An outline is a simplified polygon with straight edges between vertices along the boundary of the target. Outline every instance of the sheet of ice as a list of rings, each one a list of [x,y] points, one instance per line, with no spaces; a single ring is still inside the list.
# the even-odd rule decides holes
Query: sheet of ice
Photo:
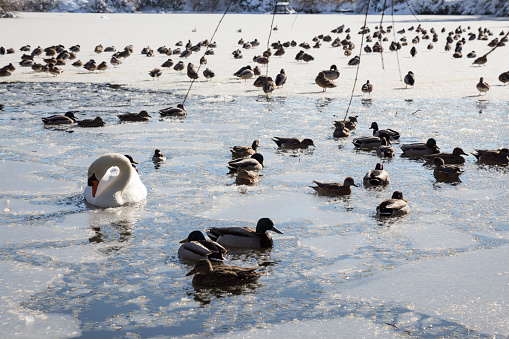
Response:
[[[344,318],[321,320],[313,320],[299,321],[299,320],[271,325],[262,326],[243,331],[232,332],[223,337],[230,339],[239,338],[281,337],[316,338],[331,338],[335,337],[350,338],[396,338],[400,336],[391,333],[390,326],[382,326],[369,320],[353,316]]]
[[[43,337],[50,338],[65,338],[77,336],[81,334],[79,324],[73,316],[69,314],[45,313],[20,306],[20,302],[24,301],[29,295],[33,295],[47,288],[50,284],[57,283],[69,271],[64,269],[46,268],[4,261],[0,261],[0,270],[2,274],[0,281],[0,298],[2,302],[0,305],[0,317],[2,325],[1,337],[39,338]]]
[[[344,293],[356,299],[361,298],[373,303],[397,303],[406,306],[415,311],[438,317],[449,319],[481,333],[505,335],[509,332],[509,324],[507,320],[508,299],[500,298],[509,294],[508,286],[509,262],[507,258],[509,247],[506,246],[491,250],[481,250],[470,253],[464,253],[433,260],[424,260],[408,264],[390,271],[380,272],[368,278],[361,282],[353,283],[345,289]],[[434,292],[429,294],[430,287]]]
[[[152,59],[140,54],[142,47],[150,46],[155,50],[160,46],[175,48],[174,44],[179,40],[196,42],[210,38],[220,19],[221,14],[108,14],[108,20],[102,20],[100,14],[38,13],[21,13],[18,20],[0,20],[0,30],[11,32],[1,39],[4,46],[19,48],[23,44],[39,45],[44,47],[59,43],[67,47],[80,43],[82,50],[77,57],[85,62],[91,59],[109,61],[110,53],[97,54],[93,52],[97,44],[116,46],[118,50],[132,43],[136,51],[117,68],[110,67],[105,73],[91,74],[83,69],[75,69],[69,64],[63,67],[64,73],[58,76],[36,74],[30,69],[19,67],[8,80],[13,81],[27,81],[104,82],[163,92],[168,91],[186,95],[189,85],[187,75],[165,70],[160,80],[152,80],[147,73],[152,69],[160,66],[169,56],[157,54]],[[499,48],[489,55],[487,64],[481,67],[472,65],[473,59],[464,57],[460,59],[452,58],[452,52],[444,52],[446,34],[459,26],[462,20],[475,34],[478,26],[490,28],[496,35],[507,28],[506,22],[497,18],[454,16],[427,16],[419,23],[426,29],[436,28],[440,38],[433,49],[426,49],[431,40],[421,39],[417,45],[418,53],[414,58],[410,56],[411,41],[398,54],[388,51],[389,42],[381,43],[385,50],[383,61],[379,53],[363,53],[355,91],[356,96],[361,96],[360,88],[367,79],[374,85],[373,98],[400,98],[407,99],[430,98],[477,98],[479,93],[475,87],[481,76],[491,85],[490,92],[482,99],[501,100],[507,98],[509,88],[498,81],[498,75],[506,70],[501,68],[507,55],[506,47]],[[194,85],[189,100],[196,93],[222,97],[237,95],[259,95],[251,83],[232,78],[232,74],[241,67],[253,63],[252,58],[264,51],[272,15],[229,14],[225,17],[214,39],[218,44],[215,55],[207,56],[207,66],[217,74],[210,82],[200,78]],[[289,77],[283,88],[276,91],[278,95],[320,96],[349,98],[357,70],[346,65],[350,57],[343,56],[343,49],[330,47],[330,43],[324,43],[321,48],[307,51],[316,58],[309,64],[294,61],[294,57],[301,48],[288,48],[283,57],[272,57],[269,66],[269,73],[273,78],[283,67]],[[274,24],[280,29],[272,32],[271,41],[292,41],[312,43],[314,35],[331,34],[330,30],[342,24],[353,29],[350,34],[358,52],[361,45],[359,31],[363,16],[355,15],[323,14],[321,15],[276,16]],[[336,88],[330,89],[325,93],[313,81],[320,70],[328,69],[331,64],[336,64],[341,72]],[[231,52],[240,47],[237,42],[241,38],[251,41],[256,37],[262,44],[258,47],[243,51],[244,59],[233,59]],[[462,54],[474,51],[480,56],[491,50],[486,41],[467,39]],[[415,21],[414,16],[398,15],[394,17],[394,29],[409,28]],[[406,89],[402,79],[409,70],[416,75],[416,88]],[[367,24],[373,30],[380,23],[381,15],[369,15]],[[33,36],[33,28],[42,25],[53,34]],[[2,55],[2,63],[18,62],[19,54]],[[203,52],[195,53],[186,61],[198,65]],[[417,34],[408,30],[405,35],[409,41]],[[69,34],[60,27],[73,27],[73,35]],[[392,24],[389,16],[385,16],[385,27]],[[122,26],[122,34],[107,34],[114,31]],[[387,34],[389,41],[394,40],[394,34]],[[173,60],[180,60],[179,56],[172,55]],[[342,40],[347,33],[339,34]],[[404,35],[396,34],[398,40]],[[236,32],[242,27],[242,33]]]

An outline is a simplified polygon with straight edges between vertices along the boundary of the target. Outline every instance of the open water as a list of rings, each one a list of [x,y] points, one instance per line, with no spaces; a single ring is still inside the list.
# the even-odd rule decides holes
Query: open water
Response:
[[[0,95],[5,106],[0,113],[1,230],[0,261],[20,270],[20,278],[3,276],[10,286],[22,285],[25,278],[37,287],[37,269],[54,277],[47,288],[20,289],[19,318],[32,326],[16,325],[14,332],[31,338],[45,333],[51,337],[109,338],[198,335],[225,335],[250,330],[251,335],[276,325],[324,321],[323,329],[346,320],[373,336],[466,337],[487,337],[507,331],[507,283],[507,252],[509,224],[506,205],[509,198],[508,168],[478,164],[473,156],[467,157],[460,183],[438,183],[422,161],[403,158],[396,143],[396,158],[384,162],[392,183],[382,189],[354,188],[351,196],[343,198],[318,197],[310,187],[312,180],[341,182],[349,175],[362,185],[362,177],[380,161],[374,152],[356,151],[350,139],[334,140],[332,122],[344,117],[347,99],[265,96],[260,93],[242,97],[191,95],[186,105],[189,116],[184,120],[160,119],[157,110],[182,101],[171,92],[139,90],[120,85],[69,83],[0,83]],[[501,101],[482,101],[471,97],[458,100],[365,100],[356,96],[349,114],[360,116],[354,136],[369,135],[371,122],[402,132],[401,143],[420,142],[434,136],[443,152],[461,146],[466,152],[509,146],[509,104]],[[259,266],[262,276],[257,284],[223,290],[195,289],[185,275],[193,265],[177,258],[178,241],[187,237],[189,232],[215,226],[253,226],[260,217],[270,217],[284,234],[275,236],[274,249],[261,251],[229,251],[226,263],[246,267]],[[137,160],[140,176],[149,191],[147,201],[133,206],[102,210],[85,205],[82,193],[89,164],[100,155],[110,152],[129,154]],[[232,145],[250,145],[257,138],[266,163],[257,186],[236,186],[226,167]],[[471,278],[477,285],[498,286],[493,295],[479,301],[475,295],[482,287],[467,293],[454,277],[469,276],[468,267],[442,263],[480,254],[488,267],[499,267],[499,275],[474,276],[480,269],[473,269]],[[79,118],[103,117],[106,128],[45,128],[40,118],[69,110],[76,112]],[[375,206],[397,189],[404,193],[412,212],[403,218],[381,219],[375,215]],[[270,139],[274,136],[312,138],[317,148],[304,151],[280,151]],[[388,280],[399,297],[374,297],[358,290],[364,286],[385,285]],[[153,116],[148,123],[120,123],[116,115],[145,109]],[[434,275],[436,285],[421,286],[418,274],[402,279],[408,266]],[[160,167],[150,161],[156,147],[169,157]],[[459,295],[456,302],[426,303],[444,294]],[[4,319],[13,313],[10,303],[0,309]],[[17,293],[14,288],[5,293],[7,302]],[[418,294],[408,292],[409,286],[420,286]],[[473,317],[468,308],[478,312]]]

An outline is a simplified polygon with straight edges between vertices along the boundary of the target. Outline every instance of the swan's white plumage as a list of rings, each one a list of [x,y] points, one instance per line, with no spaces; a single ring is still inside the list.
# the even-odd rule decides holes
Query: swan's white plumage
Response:
[[[122,206],[126,204],[138,202],[145,199],[147,195],[146,186],[142,183],[136,170],[131,164],[128,158],[123,155],[115,153],[107,153],[96,160],[89,166],[88,175],[89,179],[94,176],[99,181],[95,196],[93,196],[93,187],[87,184],[84,191],[85,200],[89,203],[96,206],[105,208]]]

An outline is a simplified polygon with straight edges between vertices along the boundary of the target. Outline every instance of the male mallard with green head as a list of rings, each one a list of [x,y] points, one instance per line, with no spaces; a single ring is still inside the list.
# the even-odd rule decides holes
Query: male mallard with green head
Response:
[[[75,113],[69,111],[64,114],[66,115],[55,115],[48,117],[42,118],[42,122],[43,121],[45,125],[58,125],[69,124],[73,124],[77,121],[77,117],[73,114]]]
[[[404,144],[399,147],[403,150],[403,154],[407,156],[411,156],[418,157],[431,154],[436,154],[440,153],[440,149],[437,145],[436,140],[432,138],[429,138],[426,143],[422,143]]]
[[[226,247],[259,249],[262,248],[269,248],[273,247],[273,241],[268,231],[272,231],[280,234],[284,234],[275,227],[273,221],[269,218],[261,218],[257,223],[256,229],[249,227],[214,227],[206,230],[207,235],[213,240]]]

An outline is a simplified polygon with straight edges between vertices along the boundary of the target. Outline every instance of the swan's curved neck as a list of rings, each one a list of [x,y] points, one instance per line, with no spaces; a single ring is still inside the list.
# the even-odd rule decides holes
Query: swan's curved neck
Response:
[[[129,182],[132,175],[132,166],[130,161],[125,156],[118,154],[106,154],[95,161],[89,168],[89,178],[96,177],[99,184],[104,176],[111,167],[118,167],[120,173],[114,179],[110,181],[104,186],[100,187],[100,191],[97,191],[98,196],[107,192],[122,192]]]

